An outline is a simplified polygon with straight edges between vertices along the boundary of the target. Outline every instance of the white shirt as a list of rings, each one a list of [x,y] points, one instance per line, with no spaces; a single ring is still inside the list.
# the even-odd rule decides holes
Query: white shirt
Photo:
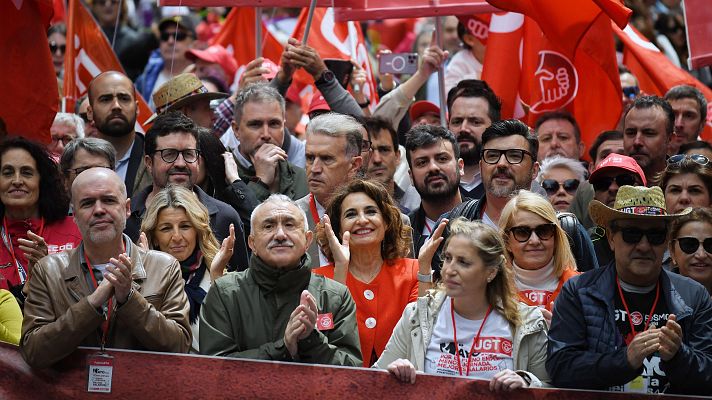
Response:
[[[553,264],[554,262],[553,256],[551,261],[545,266],[537,270],[529,270],[518,267],[515,262],[513,265],[515,282],[520,295],[528,299],[535,305],[544,308],[552,301],[553,295],[559,283],[559,279],[555,276]]]
[[[122,158],[116,161],[116,166],[115,171],[121,178],[124,182],[126,180],[126,176],[130,157],[133,147],[136,141],[134,140]]]

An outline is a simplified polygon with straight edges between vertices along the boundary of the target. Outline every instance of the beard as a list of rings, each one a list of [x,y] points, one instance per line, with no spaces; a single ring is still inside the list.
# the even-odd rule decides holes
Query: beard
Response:
[[[458,174],[452,182],[446,175],[440,173],[431,174],[426,177],[424,185],[415,184],[416,191],[418,192],[422,200],[430,202],[448,201],[457,194],[459,190],[460,178]],[[426,182],[435,175],[445,180],[445,184],[439,187],[433,188]]]
[[[468,166],[476,165],[479,163],[480,159],[482,145],[476,138],[466,131],[463,131],[459,133],[457,140],[458,140],[458,145],[462,143],[470,143],[474,146],[470,147],[466,147],[460,146],[460,156],[463,160],[464,164]]]
[[[523,189],[529,190],[531,186],[531,181],[526,182],[520,181],[510,172],[507,170],[501,170],[497,169],[490,179],[485,182],[485,186],[486,192],[496,197],[503,198],[507,198],[513,196],[519,191]],[[505,185],[495,185],[493,182],[497,175],[501,176],[505,176],[512,180],[511,182]]]
[[[121,121],[111,120],[116,114],[108,116],[106,120],[97,121],[96,127],[100,133],[110,137],[123,137],[133,132],[136,120],[136,114],[130,121],[126,119],[121,114]]]

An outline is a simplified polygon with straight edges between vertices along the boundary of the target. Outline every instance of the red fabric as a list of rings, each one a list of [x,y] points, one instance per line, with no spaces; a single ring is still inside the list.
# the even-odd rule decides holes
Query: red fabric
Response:
[[[256,58],[255,39],[255,9],[252,7],[238,7],[231,10],[217,35],[211,39],[210,45],[220,44],[233,54],[238,66],[237,74],[235,76],[235,81],[239,82],[240,77],[245,69],[245,65]],[[279,63],[283,49],[281,43],[262,25],[262,57],[269,59],[275,63]]]
[[[708,101],[708,117],[706,126],[701,136],[703,140],[712,140],[712,90],[700,82],[687,72],[676,66],[649,41],[634,28],[629,25],[622,30],[614,26],[614,31],[624,45],[624,63],[638,79],[641,91],[648,94],[664,96],[667,91],[674,86],[683,84],[693,86],[700,90]]]
[[[368,77],[368,84],[361,89],[374,107],[378,101],[376,86],[376,80],[371,65],[360,24],[351,21],[347,22],[335,22],[333,8],[316,8],[314,13],[307,44],[318,51],[322,59],[331,59],[354,60],[359,65],[366,70]],[[306,25],[308,11],[306,7],[301,13],[292,36],[300,40],[303,38]],[[313,84],[313,78],[306,71],[299,69],[294,76],[294,81],[301,87]]]
[[[559,282],[550,299],[546,303],[544,308],[549,311],[552,311],[551,303],[553,303],[558,296],[562,288],[564,283],[571,278],[576,276],[581,273],[572,269],[565,269],[559,279]],[[536,306],[539,305],[533,302],[521,291],[518,291],[519,299],[526,304],[532,306]]]
[[[3,79],[4,96],[0,96],[0,117],[4,120],[8,132],[12,135],[23,136],[29,139],[44,143],[51,142],[50,129],[59,107],[58,87],[47,39],[46,34],[53,12],[53,4],[51,0],[8,0],[0,2],[0,35],[3,39],[0,44],[0,50],[3,60],[0,64],[0,75]]]
[[[709,5],[709,0],[685,0],[685,17],[688,47],[690,52],[690,63],[692,69],[698,69],[707,66],[712,65],[712,35],[712,24],[709,23],[712,21],[712,9]]]
[[[65,58],[64,97],[66,98],[66,110],[73,110],[77,100],[86,94],[89,84],[93,78],[103,72],[110,71],[117,71],[125,73],[108,40],[90,13],[80,0],[69,0],[68,6],[69,10],[67,25],[67,44]],[[145,131],[148,126],[144,123],[153,113],[141,95],[136,91],[136,99],[138,103],[138,114],[137,121]]]
[[[467,30],[467,31],[481,42],[486,45],[488,40],[489,26],[492,18],[492,14],[473,14],[475,15],[459,16],[457,17],[459,21]]]
[[[364,367],[369,367],[377,360],[370,358],[375,351],[377,357],[382,353],[407,304],[416,301],[418,296],[418,283],[417,278],[418,268],[418,261],[414,259],[399,258],[383,264],[381,270],[374,280],[367,284],[356,279],[349,272],[347,275],[346,284],[356,305],[356,314]],[[313,270],[314,273],[334,279],[334,265],[330,264]],[[367,328],[366,323],[367,318],[375,318],[376,324],[374,328]],[[370,291],[374,296],[370,299],[366,298],[365,291]]]
[[[66,250],[70,250],[77,247],[81,241],[81,234],[72,217],[68,216],[63,219],[50,224],[45,224],[42,236],[45,240],[48,246],[48,253],[53,254]],[[23,253],[19,248],[18,241],[19,238],[27,238],[27,230],[32,230],[34,233],[39,234],[39,228],[41,224],[39,219],[21,220],[8,220],[7,223],[9,232],[15,255],[18,259],[23,267],[27,267],[27,261]],[[4,241],[0,241],[0,273],[3,275],[0,278],[0,288],[8,289],[11,286],[16,286],[20,284],[20,278],[9,249],[5,246]]]
[[[64,22],[66,17],[65,6],[65,0],[53,0],[54,15],[51,21],[52,26],[53,25],[60,22]]]

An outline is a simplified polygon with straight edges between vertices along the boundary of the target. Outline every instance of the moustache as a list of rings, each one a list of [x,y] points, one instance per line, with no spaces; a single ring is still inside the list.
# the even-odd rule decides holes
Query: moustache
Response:
[[[178,167],[172,167],[172,168],[168,170],[167,174],[169,175],[174,174],[186,174],[191,177],[191,173],[190,169],[186,168]]]
[[[294,243],[290,240],[286,239],[282,240],[273,240],[268,243],[267,248],[271,249],[275,247],[293,247]]]
[[[436,172],[437,173],[432,173],[427,175],[425,181],[426,183],[430,182],[433,178],[440,178],[446,181],[448,181],[448,177],[442,173]]]
[[[460,131],[458,135],[457,140],[458,143],[465,142],[477,143],[477,141],[475,137],[471,133],[464,131]]]
[[[499,168],[498,167],[492,177],[494,178],[498,178],[505,177],[514,180],[514,177],[512,173],[506,169]]]

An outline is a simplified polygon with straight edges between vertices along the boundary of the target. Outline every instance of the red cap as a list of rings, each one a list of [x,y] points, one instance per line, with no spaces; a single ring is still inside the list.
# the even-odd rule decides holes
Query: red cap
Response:
[[[199,59],[209,63],[216,63],[222,68],[226,75],[228,80],[228,85],[231,85],[233,81],[238,68],[237,62],[233,56],[222,45],[214,45],[203,50],[193,49],[186,51],[186,57],[191,60]]]
[[[264,78],[270,80],[274,78],[277,74],[279,71],[279,66],[269,59],[265,57],[263,62],[262,67],[267,69],[271,72],[264,74],[263,75]]]
[[[439,117],[440,117],[440,109],[437,105],[433,103],[428,101],[423,100],[421,101],[417,101],[412,104],[409,113],[411,123],[427,113],[433,113]]]
[[[314,95],[308,111],[308,115],[315,111],[331,111],[330,107],[329,106],[323,96],[324,95],[318,94],[320,95]]]
[[[291,85],[288,89],[285,95],[285,100],[292,103],[301,105],[301,99],[299,93],[299,91],[296,85]]]
[[[601,162],[591,174],[588,181],[592,181],[604,172],[611,169],[616,168],[627,170],[636,173],[641,178],[643,185],[647,186],[647,183],[645,175],[643,171],[636,161],[632,158],[627,156],[614,153],[611,153]]]

